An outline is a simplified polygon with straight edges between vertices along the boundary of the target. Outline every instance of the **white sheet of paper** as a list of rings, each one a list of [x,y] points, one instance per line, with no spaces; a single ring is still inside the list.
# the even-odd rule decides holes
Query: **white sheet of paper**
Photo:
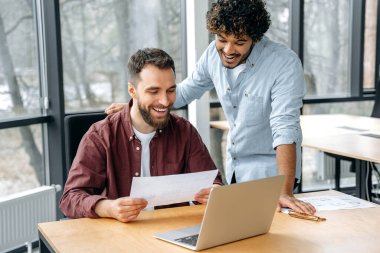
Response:
[[[354,197],[350,195],[346,195],[342,196],[319,196],[307,197],[299,198],[300,200],[311,203],[317,210],[317,211],[332,210],[348,209],[363,208],[375,207],[375,205],[367,201]]]
[[[147,208],[157,206],[190,201],[194,200],[194,196],[200,189],[211,187],[217,175],[217,170],[213,170],[209,171],[164,176],[144,177],[134,177],[132,183],[130,197],[137,198],[143,198],[147,200],[148,204]]]

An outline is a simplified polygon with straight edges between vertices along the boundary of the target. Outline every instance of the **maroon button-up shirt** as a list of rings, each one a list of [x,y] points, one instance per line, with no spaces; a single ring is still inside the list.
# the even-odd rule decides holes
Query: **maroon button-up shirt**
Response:
[[[109,116],[105,119],[92,125],[82,139],[68,176],[60,203],[60,208],[65,215],[72,218],[89,217],[94,218],[98,217],[94,210],[95,204],[102,199],[115,199],[122,197],[129,196],[133,177],[140,175],[141,167],[141,144],[133,132],[130,115],[131,103],[120,112]],[[171,115],[167,127],[158,130],[150,143],[150,168],[151,176],[156,176],[187,173],[216,169],[207,149],[196,130],[189,122],[179,116]],[[214,183],[223,184],[219,174]]]

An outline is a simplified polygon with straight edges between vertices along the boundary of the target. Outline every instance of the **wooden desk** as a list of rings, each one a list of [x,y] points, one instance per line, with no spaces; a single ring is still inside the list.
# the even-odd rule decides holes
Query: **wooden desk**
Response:
[[[365,117],[339,114],[335,114],[331,115],[305,115],[301,116],[301,126],[303,133],[303,141],[302,146],[317,149],[326,152],[371,162],[380,163],[380,138],[376,138],[362,135],[369,133],[374,133],[380,136],[380,118]]]
[[[331,115],[303,115],[301,118],[301,125],[303,133],[303,141],[302,146],[319,150],[324,152],[336,158],[336,167],[340,169],[339,157],[343,157],[352,158],[356,169],[356,196],[363,199],[372,200],[370,195],[372,183],[372,171],[369,166],[369,162],[380,163],[380,118],[367,117],[339,114],[333,114]],[[378,135],[378,138],[365,135],[369,133]],[[339,180],[340,176],[338,173],[336,182],[336,186],[339,186]],[[336,173],[341,171],[338,169]],[[369,194],[367,195],[367,188]]]
[[[380,118],[367,117],[339,114],[328,114],[324,115],[301,115],[301,126],[303,134],[303,139],[302,146],[319,150],[336,157],[341,156],[354,159],[356,169],[356,193],[360,198],[367,199],[366,192],[366,187],[371,186],[371,176],[367,177],[368,167],[368,162],[380,163],[380,138],[366,136],[362,134],[372,133],[380,136]],[[229,130],[228,121],[213,121],[209,123],[211,127],[225,130]]]
[[[183,207],[142,212],[135,222],[123,223],[110,219],[82,219],[58,221],[38,224],[40,236],[41,253],[50,252],[69,253],[84,252],[88,253],[121,252],[131,253],[136,252],[194,252],[184,248],[153,238],[152,235],[166,231],[196,224],[201,222],[204,206]],[[354,252],[378,253],[380,249],[380,206],[372,208],[318,212],[320,216],[327,218],[327,221],[318,223],[294,218],[282,213],[276,213],[269,233],[209,249],[201,252],[270,252],[294,253],[298,252],[319,253],[326,252],[330,253],[341,252],[347,253]],[[296,196],[329,195],[344,194],[334,191],[327,191],[302,194]]]

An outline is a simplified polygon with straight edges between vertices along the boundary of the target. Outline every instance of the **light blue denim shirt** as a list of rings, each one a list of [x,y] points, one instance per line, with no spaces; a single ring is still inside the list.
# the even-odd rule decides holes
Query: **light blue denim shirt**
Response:
[[[237,182],[241,182],[278,175],[275,149],[278,145],[296,143],[297,148],[296,177],[300,178],[301,168],[301,150],[302,134],[300,126],[300,110],[305,92],[304,74],[301,63],[297,55],[284,45],[272,41],[264,36],[254,47],[246,62],[246,67],[239,75],[234,86],[229,83],[226,69],[222,64],[215,46],[215,41],[210,44],[197,63],[195,71],[186,79],[177,86],[177,96],[175,107],[179,107],[198,99],[207,91],[215,87],[216,91],[230,127],[227,138],[226,180],[230,182],[234,171]]]

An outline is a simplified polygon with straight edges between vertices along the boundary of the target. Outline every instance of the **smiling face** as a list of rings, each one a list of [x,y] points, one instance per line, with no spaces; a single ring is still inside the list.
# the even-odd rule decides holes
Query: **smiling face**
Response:
[[[165,127],[167,125],[170,115],[170,111],[176,99],[176,91],[175,76],[173,71],[171,68],[161,69],[151,64],[146,64],[140,73],[137,81],[137,85],[129,84],[128,89],[129,92],[134,101],[131,111],[132,123],[135,128],[142,132],[151,132],[157,129]]]
[[[223,65],[227,68],[231,69],[245,62],[251,51],[254,44],[252,39],[246,35],[238,38],[233,35],[228,35],[224,33],[216,35],[215,41],[215,45]]]

